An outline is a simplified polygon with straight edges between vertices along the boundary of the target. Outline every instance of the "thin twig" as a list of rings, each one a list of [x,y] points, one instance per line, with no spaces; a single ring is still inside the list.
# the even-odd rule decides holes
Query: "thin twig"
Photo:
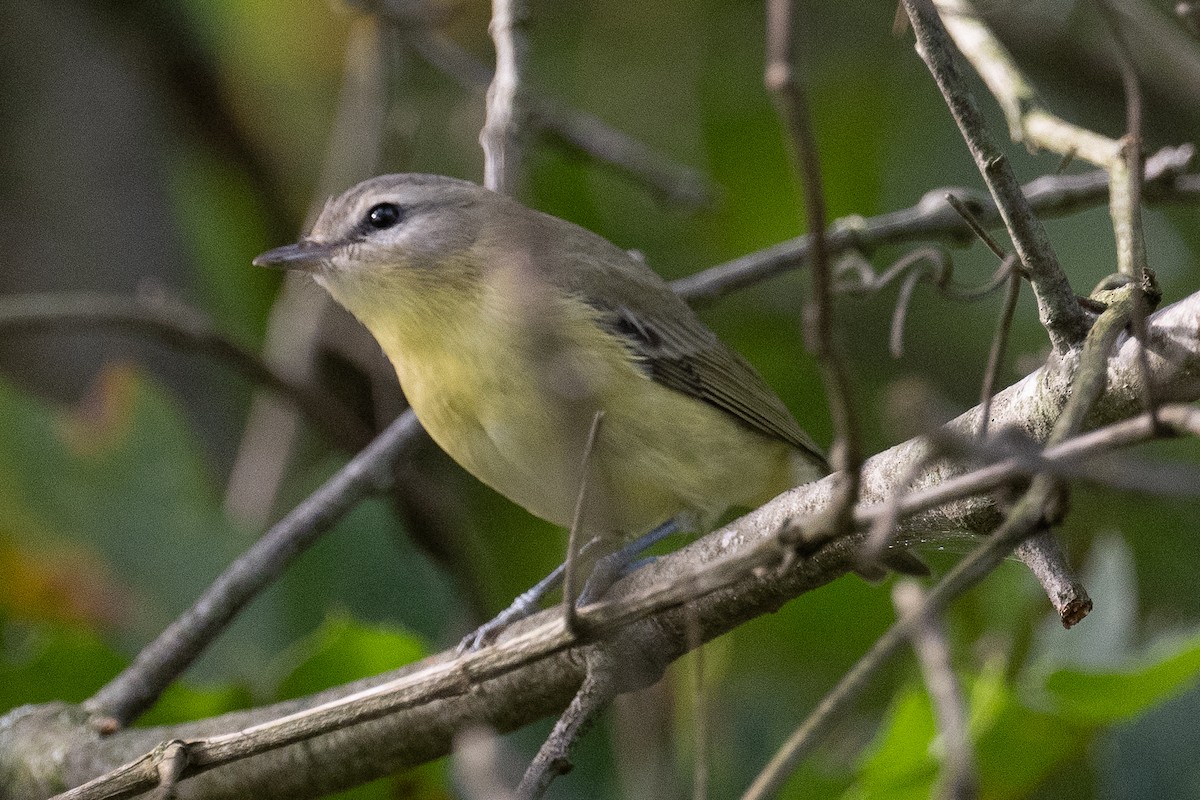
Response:
[[[578,573],[581,550],[588,545],[591,541],[580,542],[580,536],[584,523],[592,457],[596,444],[598,433],[604,417],[603,409],[595,411],[589,430],[581,458],[579,487],[571,525],[569,532],[568,545],[563,574],[563,606],[564,620],[568,630],[578,631],[578,619],[576,611],[576,605],[581,590]]]
[[[1072,378],[1069,396],[1047,441],[1048,445],[1056,444],[1075,434],[1081,427],[1094,402],[1104,390],[1107,377],[1107,359],[1118,338],[1124,331],[1133,313],[1134,297],[1141,291],[1141,287],[1129,284],[1106,292],[1107,308],[1096,320],[1083,343],[1079,366]]]
[[[496,53],[496,69],[487,93],[487,111],[485,124],[480,134],[480,142],[485,152],[484,185],[488,188],[504,194],[516,195],[521,181],[524,143],[527,128],[523,88],[524,74],[528,57],[528,44],[524,29],[527,13],[523,0],[493,0],[491,21],[489,27]]]
[[[672,202],[691,208],[708,207],[714,202],[715,190],[708,178],[697,170],[674,163],[670,158],[609,125],[594,115],[571,108],[550,98],[526,91],[524,95],[530,124],[552,140],[562,143],[598,163],[606,165]],[[426,26],[409,24],[396,17],[391,10],[395,4],[385,3],[376,10],[392,23],[418,55],[471,91],[477,91],[493,82],[493,72],[471,54],[443,35],[429,32]]]
[[[1008,338],[1017,305],[1022,279],[1020,272],[1016,268],[1016,260],[1010,256],[1006,258],[1005,265],[1011,270],[1004,305],[996,326],[981,387],[979,437],[984,438],[987,434],[993,397],[1001,363],[1007,348]]]
[[[914,269],[902,283],[896,299],[889,337],[889,350],[894,359],[900,359],[903,354],[903,332],[906,319],[916,287],[922,276],[921,272]]]
[[[181,302],[156,293],[133,297],[84,293],[11,295],[0,297],[0,331],[11,333],[22,331],[61,330],[84,332],[97,328],[113,328],[152,335],[169,345],[205,354],[221,361],[251,381],[288,400],[340,447],[353,451],[370,441],[370,431],[336,399],[275,369],[256,354],[221,333],[198,311]]]
[[[915,621],[910,636],[932,704],[944,752],[942,781],[939,796],[948,800],[969,800],[979,795],[979,783],[968,725],[967,713],[962,691],[952,668],[948,638],[939,618],[924,612],[923,592],[919,585],[911,581],[901,581],[893,588],[892,597],[899,617],[912,616]]]
[[[1069,629],[1085,618],[1092,610],[1093,604],[1086,590],[1070,566],[1056,537],[1049,530],[1026,539],[1017,549],[1015,554],[1035,576],[1046,592],[1061,620],[1063,627]]]
[[[834,221],[828,228],[824,242],[830,257],[854,248],[868,253],[879,246],[933,239],[961,239],[971,231],[944,197],[952,192],[960,201],[965,193],[960,188],[933,189],[915,206],[869,218],[851,217]],[[805,235],[741,257],[672,282],[672,287],[682,297],[692,302],[710,301],[805,265],[811,257],[811,235]],[[1032,208],[1041,218],[1055,217],[1107,201],[1110,175],[1103,169],[1077,175],[1045,175],[1020,187]],[[1153,202],[1189,201],[1200,199],[1200,176],[1184,175],[1195,153],[1191,145],[1164,148],[1146,161],[1145,190]],[[987,196],[972,197],[970,201],[975,218],[983,225],[997,228],[1003,222],[994,202]]]
[[[1007,159],[994,141],[959,69],[949,36],[931,0],[902,0],[917,38],[917,50],[932,74],[966,142],[978,169],[995,201],[1038,302],[1039,316],[1057,355],[1066,354],[1082,340],[1087,330],[1087,322],[1041,222],[1026,199]]]
[[[815,532],[818,537],[846,530],[858,493],[862,458],[861,445],[848,374],[834,340],[832,280],[828,250],[825,243],[826,209],[820,162],[804,87],[797,77],[794,62],[794,9],[792,0],[767,0],[766,63],[764,81],[788,137],[801,179],[811,243],[811,296],[805,307],[805,340],[821,371],[834,431],[834,441],[831,447],[831,466],[839,476],[837,493],[831,504],[828,531]]]
[[[605,655],[605,651],[601,648],[589,660],[585,680],[568,707],[561,716],[526,771],[517,790],[518,800],[536,800],[544,795],[553,780],[571,770],[570,754],[577,741],[594,721],[596,716],[616,695],[615,667]]]
[[[1108,24],[1114,42],[1121,75],[1126,107],[1126,133],[1122,140],[1123,176],[1118,169],[1112,171],[1111,211],[1116,235],[1118,271],[1133,278],[1145,290],[1153,280],[1148,270],[1143,221],[1141,211],[1144,167],[1142,154],[1143,100],[1139,79],[1133,63],[1129,45],[1122,28],[1121,11],[1109,4],[1108,0],[1097,0]],[[1152,417],[1157,406],[1155,387],[1149,377],[1148,357],[1144,348],[1147,333],[1146,318],[1150,310],[1145,293],[1139,292],[1135,299],[1132,327],[1134,335],[1143,346],[1138,355],[1143,381],[1143,401]]]
[[[283,572],[284,568],[361,499],[376,490],[389,473],[389,467],[421,429],[414,414],[408,410],[318,490],[265,533],[247,552],[227,568],[192,606],[139,653],[134,662],[83,704],[91,715],[114,720],[123,727],[150,706],[232,620],[246,603]]]
[[[1139,280],[1146,267],[1145,239],[1141,212],[1143,99],[1140,84],[1122,28],[1121,13],[1106,0],[1096,0],[1108,24],[1113,40],[1124,93],[1126,117],[1126,132],[1120,143],[1119,162],[1124,169],[1112,172],[1112,186],[1110,205],[1117,245],[1118,272]]]
[[[873,525],[882,518],[895,516],[908,517],[954,502],[956,498],[994,491],[1019,476],[1026,477],[1038,470],[1060,475],[1062,468],[1105,451],[1145,440],[1155,426],[1146,415],[1077,437],[1068,443],[1042,451],[1041,459],[1035,463],[1019,457],[1010,457],[949,478],[939,483],[902,495],[896,509],[886,502],[876,502],[859,508],[855,513],[858,526]],[[1186,406],[1171,406],[1171,420],[1164,422],[1168,431],[1188,429],[1200,419],[1200,414],[1193,415]],[[931,521],[913,533],[917,540],[923,535],[946,525]]]
[[[320,179],[310,203],[303,227],[306,232],[330,195],[338,193],[377,171],[386,111],[386,79],[378,23],[363,16],[352,22],[343,64],[342,80],[333,127],[324,157]],[[226,487],[224,512],[253,530],[262,529],[271,518],[298,432],[294,415],[268,397],[260,395],[253,398]],[[262,348],[263,359],[281,372],[295,376],[296,380],[316,381],[316,356],[324,319],[333,302],[327,293],[314,286],[310,275],[288,273],[272,305]]]
[[[921,247],[906,254],[881,273],[876,274],[870,264],[863,259],[853,258],[843,259],[838,268],[839,277],[848,273],[853,275],[853,280],[839,279],[834,286],[835,292],[855,295],[878,291],[905,275],[895,303],[889,337],[889,349],[894,358],[900,358],[903,353],[903,335],[911,299],[918,283],[925,279],[932,283],[943,298],[963,302],[971,302],[985,298],[1006,281],[1013,264],[1003,263],[988,280],[979,286],[963,286],[953,281],[953,261],[943,250],[932,247]]]
[[[945,199],[963,219],[978,238],[1002,261],[1008,258],[1007,254],[981,224],[972,210],[952,192],[946,194]]]

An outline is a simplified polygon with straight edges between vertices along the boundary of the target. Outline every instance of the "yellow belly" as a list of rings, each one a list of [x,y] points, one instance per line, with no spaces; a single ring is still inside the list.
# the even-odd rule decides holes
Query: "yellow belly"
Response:
[[[407,368],[403,384],[416,413],[437,443],[469,472],[536,515],[563,526],[569,526],[579,493],[585,434],[596,409],[605,411],[588,464],[590,498],[609,507],[595,512],[595,517],[607,519],[613,533],[640,534],[684,511],[693,511],[706,521],[733,505],[752,505],[764,501],[792,485],[790,447],[752,432],[716,408],[656,384],[633,368],[567,415],[562,398],[543,389],[530,391],[537,381],[510,369],[472,382],[485,390],[467,397],[446,389],[434,374],[412,379],[424,370]]]
[[[493,308],[485,301],[465,305],[460,299],[444,305],[435,325],[417,318],[405,324],[394,311],[360,314],[395,367],[408,400],[429,434],[450,456],[479,479],[539,517],[569,527],[579,493],[584,444],[595,410],[605,412],[588,462],[591,535],[639,535],[683,512],[694,512],[705,526],[730,506],[754,506],[811,476],[793,472],[802,461],[789,445],[757,433],[715,407],[654,382],[633,363],[621,342],[592,323],[592,311],[581,304],[556,309],[553,328],[558,338],[534,327],[508,323],[521,317],[510,308]]]

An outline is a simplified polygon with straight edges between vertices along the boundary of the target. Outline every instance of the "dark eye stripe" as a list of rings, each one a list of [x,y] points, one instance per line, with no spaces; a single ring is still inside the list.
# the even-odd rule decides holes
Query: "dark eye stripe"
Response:
[[[399,206],[393,203],[381,203],[372,207],[367,213],[365,221],[368,226],[380,230],[392,227],[401,221],[403,215]]]

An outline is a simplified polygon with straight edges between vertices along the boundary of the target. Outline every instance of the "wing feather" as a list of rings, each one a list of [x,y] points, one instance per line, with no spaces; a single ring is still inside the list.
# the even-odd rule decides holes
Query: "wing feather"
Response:
[[[561,219],[539,214],[538,218],[549,228],[569,226],[574,232],[547,230],[539,238],[541,246],[554,249],[566,242],[566,248],[533,263],[561,265],[549,279],[596,310],[599,324],[626,342],[632,355],[654,381],[721,409],[755,431],[790,444],[827,473],[829,463],[815,442],[800,428],[791,413],[758,372],[742,356],[721,341],[670,288],[660,276],[636,258],[601,237]],[[561,268],[562,261],[571,261],[571,268]]]
[[[602,324],[628,344],[634,356],[653,379],[666,386],[706,402],[730,414],[758,432],[786,442],[804,452],[824,467],[827,463],[819,448],[799,426],[786,407],[757,371],[739,354],[727,346],[697,319],[690,325],[676,317],[665,319],[646,319],[627,307],[599,308]]]

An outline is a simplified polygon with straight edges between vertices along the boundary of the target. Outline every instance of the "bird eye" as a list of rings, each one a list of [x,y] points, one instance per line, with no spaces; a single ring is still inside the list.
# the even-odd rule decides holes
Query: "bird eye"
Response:
[[[371,207],[366,216],[366,223],[376,229],[385,229],[395,226],[400,220],[402,215],[400,207],[393,203],[381,203]]]

